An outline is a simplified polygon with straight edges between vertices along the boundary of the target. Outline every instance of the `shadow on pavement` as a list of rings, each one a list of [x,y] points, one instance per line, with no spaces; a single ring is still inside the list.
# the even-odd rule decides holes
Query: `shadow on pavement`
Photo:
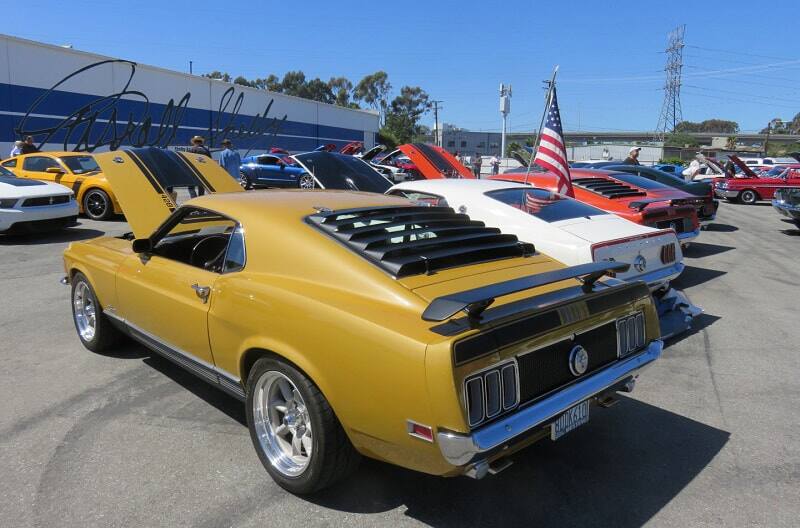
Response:
[[[800,236],[800,229],[783,229],[779,231],[788,236]]]
[[[705,227],[704,231],[727,232],[732,232],[740,230],[738,227],[727,224],[714,223],[710,223]]]
[[[105,235],[105,232],[95,229],[79,227],[73,227],[57,231],[42,233],[36,233],[17,235],[0,235],[0,245],[37,245],[55,243],[60,243],[85,240]]]
[[[736,249],[735,247],[704,243],[700,242],[693,243],[684,251],[684,255],[691,258],[701,258],[719,254],[728,251]]]
[[[673,288],[684,289],[699,285],[726,274],[728,272],[686,265],[685,269],[678,278],[672,281]]]
[[[500,474],[477,481],[462,477],[449,479],[429,476],[372,461],[364,461],[359,471],[348,480],[311,498],[312,502],[325,507],[355,513],[376,513],[404,507],[406,515],[431,526],[641,526],[666,505],[711,462],[728,440],[729,433],[630,398],[621,397],[619,404],[610,409],[594,409],[590,422],[557,442],[543,441],[513,456],[514,465]]]
[[[161,373],[209,404],[246,427],[246,419],[244,411],[244,404],[215,386],[206,382],[166,359],[154,353],[150,353],[148,349],[140,345],[135,345],[148,356],[142,362]]]
[[[721,317],[705,313],[702,313],[692,319],[691,328],[687,331],[669,338],[665,342],[665,349],[685,339],[698,333],[722,318]]]

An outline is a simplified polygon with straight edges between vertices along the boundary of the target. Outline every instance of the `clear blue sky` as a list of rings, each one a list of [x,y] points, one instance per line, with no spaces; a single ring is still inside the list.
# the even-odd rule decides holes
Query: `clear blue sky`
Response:
[[[55,44],[72,44],[75,48],[185,72],[193,59],[195,74],[217,69],[251,78],[300,69],[309,77],[345,76],[356,82],[366,74],[383,68],[396,89],[403,85],[420,85],[435,99],[444,100],[441,120],[474,130],[499,130],[498,83],[512,83],[514,92],[509,123],[512,131],[525,131],[537,127],[543,106],[541,83],[559,63],[559,101],[566,130],[653,130],[661,107],[667,33],[682,22],[686,24],[682,102],[684,119],[695,121],[712,118],[737,120],[743,130],[758,130],[774,117],[790,119],[800,110],[800,46],[796,37],[800,8],[796,0],[771,2],[717,1],[632,2],[624,1],[488,1],[368,2],[348,1],[220,2],[87,0],[53,1],[42,0],[5,10],[5,16],[14,13],[14,24],[6,24],[2,32]]]

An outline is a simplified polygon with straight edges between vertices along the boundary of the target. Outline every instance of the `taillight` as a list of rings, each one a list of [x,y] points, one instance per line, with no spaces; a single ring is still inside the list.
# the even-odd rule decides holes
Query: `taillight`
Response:
[[[676,253],[675,244],[669,243],[661,247],[660,257],[663,264],[668,264],[674,262],[676,259]]]
[[[474,427],[516,406],[519,398],[518,379],[516,363],[508,362],[483,371],[466,379],[464,385],[464,392],[468,418],[470,427]]]

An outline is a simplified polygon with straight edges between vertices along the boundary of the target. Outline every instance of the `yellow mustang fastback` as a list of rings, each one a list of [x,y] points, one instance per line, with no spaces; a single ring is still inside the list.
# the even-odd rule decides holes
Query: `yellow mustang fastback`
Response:
[[[253,443],[264,466],[278,484],[295,493],[314,492],[348,475],[363,455],[430,474],[481,477],[507,467],[509,454],[546,436],[556,439],[587,421],[591,405],[610,406],[617,391],[630,391],[640,370],[660,355],[659,325],[647,285],[597,281],[605,274],[626,268],[626,264],[607,262],[567,267],[538,252],[531,246],[447,208],[423,207],[401,198],[366,193],[329,191],[241,191],[239,184],[207,157],[153,149],[138,149],[95,156],[127,213],[133,234],[72,243],[64,254],[75,325],[82,343],[90,350],[102,353],[127,335],[245,402],[247,420]],[[203,186],[209,193],[176,206],[167,187]]]

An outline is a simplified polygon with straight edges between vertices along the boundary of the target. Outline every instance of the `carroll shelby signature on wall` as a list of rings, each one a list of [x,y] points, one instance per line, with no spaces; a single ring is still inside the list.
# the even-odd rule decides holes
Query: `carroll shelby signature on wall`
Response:
[[[175,138],[185,116],[192,94],[188,91],[177,101],[170,99],[159,116],[153,117],[153,108],[147,95],[143,92],[129,88],[136,72],[136,63],[125,60],[110,59],[94,63],[79,69],[63,78],[35,100],[14,129],[18,137],[33,136],[40,146],[55,142],[63,143],[64,150],[68,150],[70,145],[74,145],[73,150],[91,152],[101,147],[108,147],[114,151],[124,144],[136,147],[149,146],[166,147],[175,144]],[[66,83],[87,72],[104,66],[111,67],[116,64],[126,66],[129,70],[127,81],[121,91],[105,96],[100,96],[77,108],[69,115],[53,126],[37,128],[34,121],[53,95]],[[240,141],[243,148],[251,147],[260,138],[274,139],[287,117],[268,117],[274,100],[270,100],[264,111],[253,116],[247,124],[238,119],[245,93],[235,94],[235,87],[229,87],[220,98],[215,119],[209,111],[208,145],[212,147],[226,138]]]

